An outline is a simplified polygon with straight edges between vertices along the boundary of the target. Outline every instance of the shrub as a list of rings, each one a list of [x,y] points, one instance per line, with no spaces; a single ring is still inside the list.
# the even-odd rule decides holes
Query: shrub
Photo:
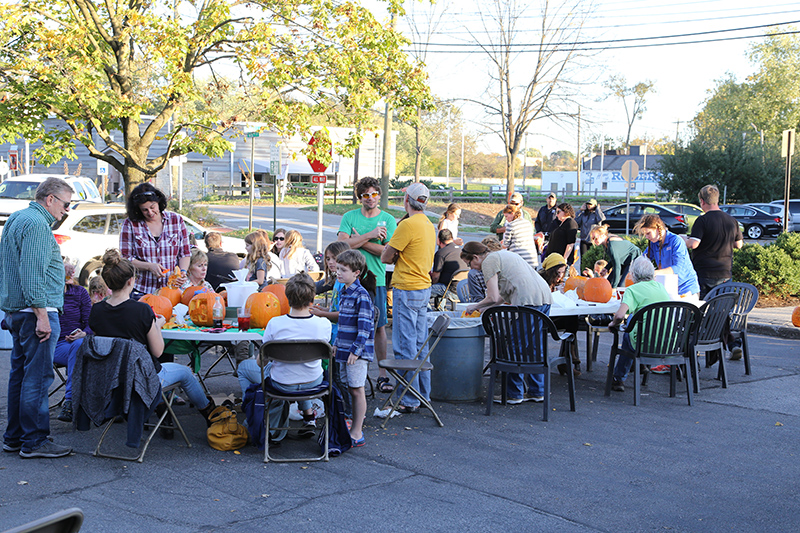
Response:
[[[800,233],[790,232],[786,232],[780,234],[772,246],[776,246],[784,251],[795,261],[800,261]]]
[[[636,235],[625,235],[621,238],[628,240],[638,247],[642,253],[644,253],[649,243],[649,241],[644,237]]]
[[[600,246],[592,245],[581,258],[580,271],[582,273],[584,269],[588,269],[592,270],[596,261],[601,260],[608,260],[604,246]]]
[[[753,284],[764,295],[784,298],[796,294],[800,289],[800,266],[779,246],[769,246],[763,247],[757,244],[747,244],[740,250],[735,251],[733,258],[733,280]]]

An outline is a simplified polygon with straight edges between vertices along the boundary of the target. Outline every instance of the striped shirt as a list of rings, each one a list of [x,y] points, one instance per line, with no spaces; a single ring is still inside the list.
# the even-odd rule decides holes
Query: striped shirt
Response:
[[[145,220],[133,222],[129,218],[124,220],[120,235],[120,251],[122,256],[129,260],[135,259],[146,262],[156,263],[171,271],[178,265],[179,258],[190,256],[190,247],[188,233],[182,218],[176,213],[165,211],[162,215],[163,230],[160,237],[156,240],[149,230]],[[158,277],[149,272],[138,271],[138,275],[134,285],[135,289],[144,293],[153,293],[158,289],[166,285],[168,273],[162,276]]]
[[[51,225],[56,219],[40,203],[31,201],[29,207],[11,214],[5,224],[0,245],[0,308],[9,313],[32,307],[63,309],[65,274],[60,248],[53,235]]]
[[[506,223],[503,244],[506,249],[519,255],[534,269],[539,266],[538,256],[534,236],[533,227],[531,223],[520,216],[515,220]]]
[[[356,280],[341,293],[339,304],[338,331],[335,343],[336,349],[336,361],[345,362],[351,353],[370,362],[374,359],[374,324],[375,314],[372,299],[367,290]]]

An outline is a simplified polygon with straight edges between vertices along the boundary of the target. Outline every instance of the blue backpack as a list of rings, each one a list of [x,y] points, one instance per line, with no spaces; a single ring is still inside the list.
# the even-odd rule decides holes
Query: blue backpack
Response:
[[[328,442],[329,456],[335,457],[340,455],[352,447],[352,442],[346,422],[344,404],[342,396],[335,382],[332,388],[333,392],[332,403],[332,407],[326,415],[325,423],[330,426]],[[319,433],[318,442],[320,446],[324,451],[324,429]]]

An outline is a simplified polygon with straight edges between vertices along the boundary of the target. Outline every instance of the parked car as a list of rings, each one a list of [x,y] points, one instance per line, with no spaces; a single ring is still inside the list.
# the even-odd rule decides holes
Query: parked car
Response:
[[[721,205],[720,209],[729,214],[743,225],[745,229],[744,236],[751,239],[758,239],[764,236],[773,236],[779,234],[782,230],[782,223],[779,217],[772,215],[754,207],[742,205]]]
[[[629,212],[625,203],[603,210],[606,218],[604,222],[609,225],[609,232],[626,234],[626,217],[628,212],[630,213],[630,230],[643,215],[650,214],[654,214],[659,215],[670,231],[676,234],[683,234],[687,233],[688,227],[686,216],[662,205],[653,203],[631,202]]]
[[[789,202],[790,219],[789,220],[788,229],[791,231],[800,231],[800,200],[796,199],[790,199]],[[777,200],[769,203],[773,205],[784,206],[784,200]]]
[[[102,203],[103,200],[99,191],[93,181],[86,177],[79,177],[61,174],[28,174],[9,178],[0,183],[0,225],[4,224],[10,214],[28,206],[30,202],[35,199],[35,193],[40,184],[50,177],[57,177],[65,180],[73,188],[72,201],[79,202]]]
[[[658,202],[658,204],[666,207],[678,213],[685,215],[688,226],[688,230],[691,231],[695,220],[704,213],[700,207],[694,204],[679,202]]]
[[[62,255],[75,262],[80,285],[87,285],[91,278],[98,275],[102,266],[101,257],[107,248],[119,248],[119,236],[123,221],[127,218],[125,204],[114,203],[105,205],[87,204],[76,204],[63,219],[54,224],[54,235],[61,248]],[[203,240],[207,230],[194,221],[184,216],[183,218],[192,241],[198,248],[207,251]],[[244,239],[222,236],[222,248],[226,251],[236,253],[243,257],[246,253]]]
[[[781,222],[783,219],[784,209],[782,205],[779,206],[774,204],[764,203],[749,203],[743,205],[756,208],[776,217],[781,218]]]

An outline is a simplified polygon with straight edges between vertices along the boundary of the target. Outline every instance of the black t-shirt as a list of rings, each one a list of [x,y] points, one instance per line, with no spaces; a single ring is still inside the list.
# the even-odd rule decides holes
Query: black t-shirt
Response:
[[[692,261],[695,270],[699,278],[731,278],[732,258],[734,243],[743,239],[742,235],[737,222],[733,217],[723,211],[712,210],[697,218],[693,226],[690,237],[698,238],[701,242],[692,252]]]
[[[432,272],[440,272],[438,283],[448,285],[456,271],[469,269],[467,266],[460,257],[461,248],[450,242],[444,247],[438,250],[435,255]]]
[[[207,254],[208,260],[208,267],[205,279],[211,284],[216,292],[220,284],[226,282],[232,281],[232,271],[238,269],[240,261],[236,254],[218,249],[210,249]]]
[[[571,244],[575,243],[578,230],[578,223],[571,217],[564,220],[550,235],[550,239],[547,248],[547,255],[557,253],[563,256],[567,246]],[[566,261],[571,264],[570,257],[565,257]]]
[[[148,347],[147,335],[155,319],[155,314],[150,306],[145,303],[130,299],[116,306],[112,306],[106,301],[98,302],[92,306],[89,319],[89,326],[94,333],[99,336],[121,338],[134,340]],[[161,365],[157,358],[151,353],[156,372],[160,371]]]

